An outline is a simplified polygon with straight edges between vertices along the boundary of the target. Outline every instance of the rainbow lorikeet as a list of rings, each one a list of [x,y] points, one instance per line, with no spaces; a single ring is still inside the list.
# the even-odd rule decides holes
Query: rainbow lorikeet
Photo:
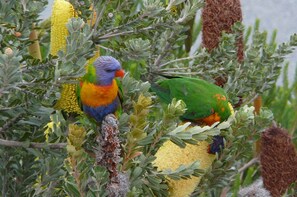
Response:
[[[100,56],[92,65],[88,65],[87,72],[83,77],[80,83],[78,90],[79,98],[80,98],[83,110],[88,116],[94,119],[98,122],[101,122],[105,116],[111,113],[115,113],[117,109],[120,105],[119,92],[119,88],[117,83],[114,77],[123,77],[124,73],[118,60],[110,56]]]
[[[200,79],[195,78],[179,77],[167,79],[161,81],[156,84],[152,84],[152,90],[158,95],[162,102],[164,102],[167,104],[171,103],[172,99],[175,98],[184,101],[187,107],[187,111],[180,117],[183,121],[188,121],[200,126],[207,125],[211,125],[216,122],[221,122],[227,120],[230,115],[231,115],[231,111],[225,91],[221,88],[215,85]],[[209,153],[215,153],[224,147],[223,138],[224,137],[218,136],[213,137],[213,143],[209,147]]]

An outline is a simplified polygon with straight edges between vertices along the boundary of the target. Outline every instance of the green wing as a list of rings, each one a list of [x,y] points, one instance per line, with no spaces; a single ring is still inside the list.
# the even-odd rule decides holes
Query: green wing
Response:
[[[96,74],[96,70],[93,64],[89,64],[87,67],[87,71],[85,75],[82,77],[82,81],[87,81],[91,83],[95,83],[97,77]]]
[[[123,113],[122,104],[124,100],[123,93],[123,89],[121,81],[117,78],[115,78],[116,82],[118,86],[118,98],[120,103],[119,106],[117,110],[118,115],[121,115]]]
[[[202,119],[211,115],[216,112],[220,116],[222,121],[227,119],[231,113],[228,104],[227,96],[223,89],[213,84],[207,82],[203,80],[194,78],[174,78],[168,79],[162,81],[157,84],[152,85],[152,89],[160,98],[164,102],[168,104],[174,98],[182,100],[186,103],[187,107],[187,112],[181,117],[184,119],[191,120],[195,120]]]

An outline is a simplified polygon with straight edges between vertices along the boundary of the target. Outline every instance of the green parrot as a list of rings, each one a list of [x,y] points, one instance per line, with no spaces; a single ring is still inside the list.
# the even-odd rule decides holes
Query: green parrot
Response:
[[[184,101],[187,107],[187,111],[180,117],[183,121],[188,121],[194,124],[202,126],[208,125],[209,126],[217,122],[221,122],[227,120],[231,114],[232,106],[230,107],[226,93],[223,89],[215,85],[203,80],[195,78],[181,77],[172,78],[163,80],[157,83],[153,83],[151,89],[155,92],[162,102],[167,104],[171,103],[173,98]],[[212,143],[209,148],[209,153],[215,153],[224,147],[223,137],[219,136],[215,136]]]

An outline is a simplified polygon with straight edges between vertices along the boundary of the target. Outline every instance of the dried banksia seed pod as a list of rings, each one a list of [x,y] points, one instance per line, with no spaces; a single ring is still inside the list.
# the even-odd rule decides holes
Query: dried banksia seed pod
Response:
[[[277,197],[281,196],[292,183],[297,182],[297,157],[296,150],[292,142],[291,138],[285,130],[274,126],[274,127],[269,128],[264,132],[262,133],[261,140],[261,149],[260,158],[262,170],[262,175],[265,188],[268,189],[273,197]]]
[[[240,0],[219,0],[221,1],[213,0],[205,0],[205,6],[202,11],[202,40],[204,47],[210,51],[218,46],[223,31],[231,34],[231,29],[234,24],[238,22],[242,21],[242,14]],[[242,37],[237,41],[238,51],[238,60],[241,61],[243,60],[243,41]]]

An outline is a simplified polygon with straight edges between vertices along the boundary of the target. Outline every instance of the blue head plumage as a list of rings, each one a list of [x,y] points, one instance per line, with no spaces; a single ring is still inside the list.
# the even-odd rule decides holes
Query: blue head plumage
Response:
[[[118,60],[110,56],[100,56],[94,63],[94,64],[96,71],[97,83],[101,85],[108,85],[112,83],[112,81],[114,78],[123,74],[123,72],[121,69],[121,65]]]

